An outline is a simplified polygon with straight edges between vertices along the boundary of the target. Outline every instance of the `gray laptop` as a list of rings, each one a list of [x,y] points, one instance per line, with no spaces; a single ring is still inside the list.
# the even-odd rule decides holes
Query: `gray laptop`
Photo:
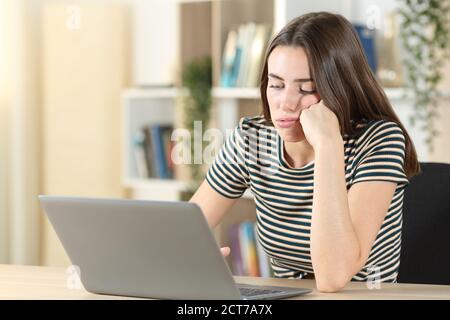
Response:
[[[309,293],[310,289],[283,287],[253,286],[234,283],[234,279],[199,206],[188,202],[172,202],[49,196],[38,196],[41,204],[56,232],[73,265],[79,267],[81,281],[85,289],[93,293],[167,299],[277,299]]]

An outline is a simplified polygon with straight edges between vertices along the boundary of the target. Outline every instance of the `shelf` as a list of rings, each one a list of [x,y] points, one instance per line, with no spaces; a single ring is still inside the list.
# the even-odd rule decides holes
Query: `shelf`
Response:
[[[260,93],[259,88],[233,88],[215,87],[212,91],[212,96],[216,98],[220,98],[241,99],[260,99]]]
[[[187,90],[174,87],[164,88],[153,88],[149,87],[147,88],[130,88],[123,91],[123,97],[130,98],[148,98],[157,99],[162,98],[175,99],[179,97],[187,94]]]
[[[384,88],[385,93],[389,100],[411,99],[413,98],[413,94],[411,90],[410,89],[402,88]],[[446,99],[450,98],[450,91],[446,90],[444,91],[439,91],[438,95],[442,98],[446,98]]]
[[[125,187],[137,189],[163,190],[171,190],[174,192],[180,192],[185,190],[188,184],[186,182],[174,180],[166,179],[161,179],[151,178],[147,179],[135,178],[131,178],[125,180],[123,184]],[[253,195],[249,189],[247,189],[241,198],[248,199],[253,199]]]
[[[178,97],[187,95],[188,93],[186,89],[174,88],[131,88],[124,91],[123,95],[129,98],[172,98],[174,99]],[[256,100],[260,99],[260,93],[259,88],[234,88],[216,87],[212,89],[212,97],[219,99],[245,99]],[[408,89],[400,87],[398,88],[391,88],[387,87],[383,88],[387,96],[391,100],[408,99],[412,99],[412,92]],[[450,91],[440,91],[440,96],[444,98],[450,98]]]
[[[171,179],[163,179],[151,178],[147,179],[141,178],[130,178],[124,180],[123,184],[125,187],[134,188],[165,188],[163,189],[169,188],[180,191],[184,190],[187,185],[188,184],[184,182]]]

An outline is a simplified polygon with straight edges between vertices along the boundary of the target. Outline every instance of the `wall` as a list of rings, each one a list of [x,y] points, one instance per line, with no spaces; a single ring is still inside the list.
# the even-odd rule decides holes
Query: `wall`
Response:
[[[129,9],[124,5],[86,4],[79,5],[80,16],[79,25],[67,11],[70,2],[60,3],[51,2],[45,5],[43,15],[43,124],[43,193],[50,195],[74,195],[94,197],[124,197],[121,184],[120,99],[122,90],[129,85],[130,57]],[[44,225],[42,265],[64,266],[69,263],[58,239],[47,219],[43,215]]]

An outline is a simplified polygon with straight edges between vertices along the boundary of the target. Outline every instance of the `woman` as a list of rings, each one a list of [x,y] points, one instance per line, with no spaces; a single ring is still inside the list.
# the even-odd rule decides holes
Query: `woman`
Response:
[[[257,210],[257,231],[260,242],[269,257],[276,277],[302,278],[313,273],[319,292],[335,292],[341,290],[350,280],[365,281],[396,282],[400,256],[403,194],[409,178],[419,172],[419,165],[413,144],[371,71],[352,25],[342,16],[324,12],[302,15],[286,25],[270,43],[265,59],[260,86],[264,115],[248,118],[243,118],[225,143],[202,184],[190,201],[200,205],[212,229],[248,187],[253,192]],[[230,248],[222,248],[226,256]]]

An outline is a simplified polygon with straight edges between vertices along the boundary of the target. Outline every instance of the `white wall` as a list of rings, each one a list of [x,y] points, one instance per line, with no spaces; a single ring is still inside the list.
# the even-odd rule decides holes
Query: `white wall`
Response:
[[[133,19],[133,84],[136,86],[166,86],[175,84],[177,74],[179,70],[178,61],[179,28],[178,7],[174,1],[161,1],[135,0],[133,7],[134,14]]]
[[[3,0],[1,11],[5,15],[2,19],[2,50],[1,62],[3,69],[1,87],[1,133],[0,182],[1,202],[0,213],[1,231],[0,246],[2,262],[6,263],[27,264],[37,264],[39,260],[39,246],[40,240],[39,229],[39,204],[36,196],[39,192],[40,180],[39,110],[40,106],[39,75],[40,70],[38,62],[40,49],[39,39],[40,35],[39,21],[41,0]]]

